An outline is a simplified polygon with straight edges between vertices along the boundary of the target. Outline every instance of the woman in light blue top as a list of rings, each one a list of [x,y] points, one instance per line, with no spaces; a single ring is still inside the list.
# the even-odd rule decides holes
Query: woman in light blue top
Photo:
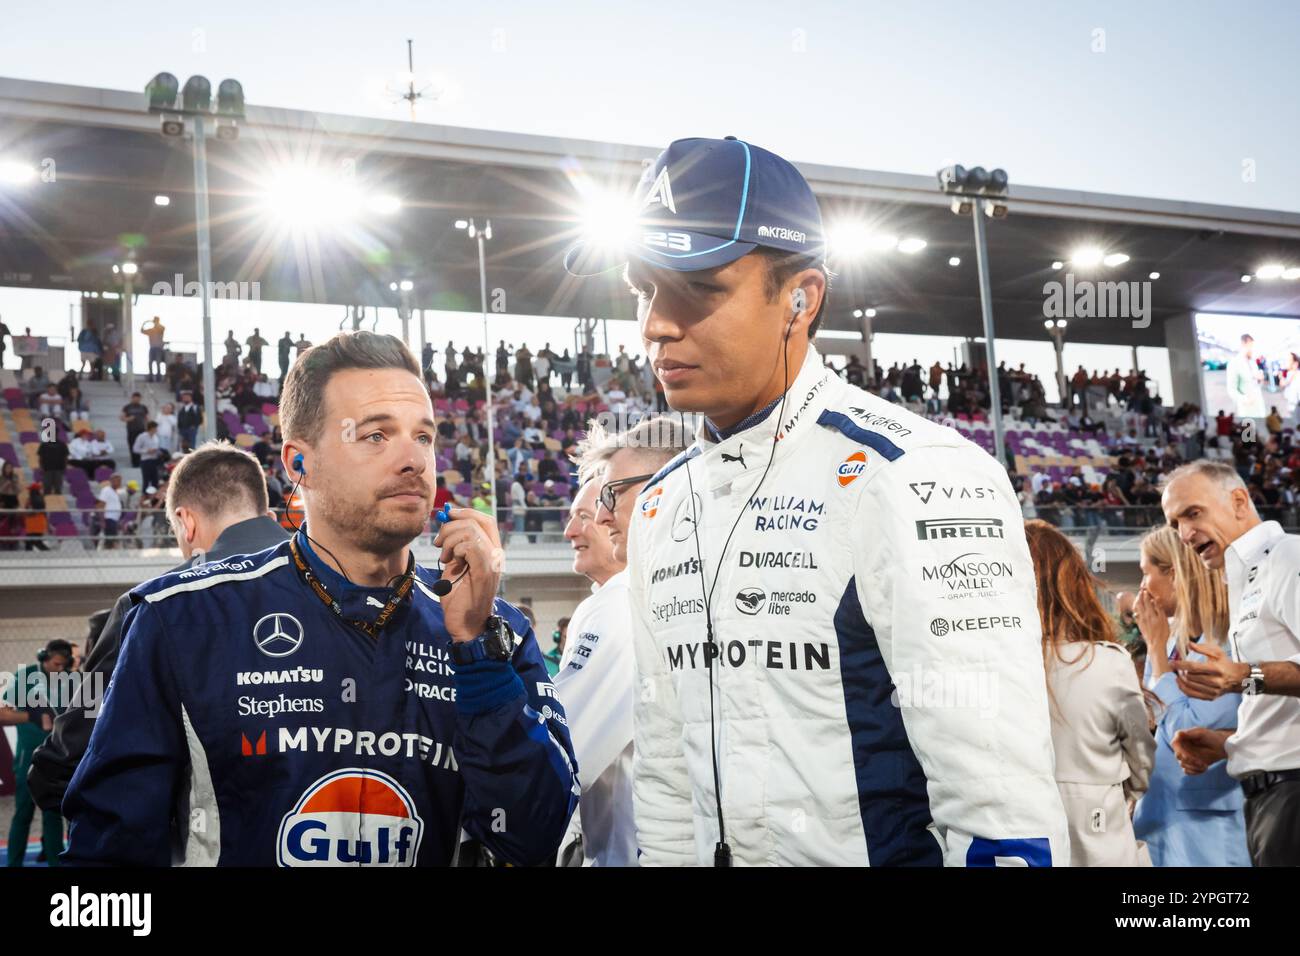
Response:
[[[1251,866],[1246,844],[1242,788],[1226,773],[1226,761],[1221,761],[1199,776],[1184,775],[1170,745],[1177,731],[1191,727],[1236,728],[1239,694],[1226,694],[1211,702],[1188,697],[1178,687],[1169,661],[1179,659],[1204,660],[1195,650],[1197,643],[1208,641],[1224,647],[1229,621],[1227,588],[1222,570],[1210,570],[1180,540],[1176,532],[1166,526],[1150,531],[1141,542],[1140,566],[1144,576],[1135,609],[1138,625],[1148,650],[1143,686],[1160,700],[1155,704],[1157,753],[1149,788],[1138,804],[1133,819],[1135,836],[1146,841],[1155,866]]]

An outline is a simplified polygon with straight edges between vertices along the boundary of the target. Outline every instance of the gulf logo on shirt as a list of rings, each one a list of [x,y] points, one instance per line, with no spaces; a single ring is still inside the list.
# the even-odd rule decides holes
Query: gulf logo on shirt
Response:
[[[858,450],[848,456],[837,468],[837,480],[841,487],[847,486],[857,479],[865,471],[867,459],[866,452]]]
[[[350,767],[325,775],[310,786],[293,809],[283,817],[278,833],[277,862],[282,867],[337,866],[415,866],[424,825],[409,794],[393,777],[378,771]]]
[[[649,519],[654,518],[657,512],[663,489],[662,484],[651,490],[640,506],[641,513],[644,518]]]

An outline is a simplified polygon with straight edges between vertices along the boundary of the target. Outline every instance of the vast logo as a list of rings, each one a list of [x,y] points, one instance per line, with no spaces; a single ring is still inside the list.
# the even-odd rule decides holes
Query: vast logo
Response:
[[[650,491],[640,505],[640,511],[642,516],[646,519],[651,519],[656,516],[660,502],[664,486],[660,485]]]
[[[278,612],[263,616],[254,624],[253,637],[258,648],[266,655],[277,658],[288,656],[296,652],[303,642],[304,634],[303,628],[298,619],[288,613]]]
[[[836,474],[838,482],[841,487],[846,487],[858,478],[865,471],[867,459],[866,453],[861,449],[851,454],[837,467]]]
[[[331,866],[415,866],[423,833],[423,823],[408,792],[394,779],[381,771],[349,768],[326,774],[310,786],[293,809],[283,817],[278,834],[277,861],[281,867]]]
[[[671,535],[675,542],[684,542],[693,536],[696,528],[696,518],[701,512],[701,499],[699,493],[693,493],[681,501],[675,509]]]
[[[1002,519],[994,518],[952,518],[948,519],[929,519],[916,521],[917,538],[922,541],[972,538],[1001,539],[1005,537]]]
[[[909,483],[909,487],[922,503],[927,505],[937,489],[944,501],[959,501],[992,500],[996,495],[995,489],[986,487],[948,486],[940,486],[934,481]]]
[[[744,615],[755,615],[760,613],[766,600],[766,595],[764,591],[758,588],[746,588],[738,593],[736,597],[736,606]]]

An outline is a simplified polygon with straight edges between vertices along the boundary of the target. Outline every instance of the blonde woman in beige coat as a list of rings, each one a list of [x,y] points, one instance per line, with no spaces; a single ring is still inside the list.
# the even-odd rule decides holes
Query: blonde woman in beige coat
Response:
[[[1154,763],[1155,749],[1147,707],[1130,655],[1115,639],[1113,624],[1097,597],[1097,585],[1073,544],[1053,526],[1042,521],[1026,521],[1027,537],[1035,568],[1056,763],[1055,775],[1067,815],[1073,866],[1151,866],[1146,846],[1135,838],[1131,819],[1132,805],[1146,789]]]

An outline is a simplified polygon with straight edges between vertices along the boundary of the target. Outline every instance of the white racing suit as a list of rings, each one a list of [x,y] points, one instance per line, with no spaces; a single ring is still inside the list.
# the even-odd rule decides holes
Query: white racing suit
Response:
[[[959,434],[842,382],[811,348],[781,410],[754,416],[716,443],[705,426],[690,449],[663,468],[639,495],[629,541],[629,576],[638,678],[635,720],[635,816],[643,864],[710,864],[719,835],[710,736],[710,674],[714,685],[714,733],[726,836],[736,865],[1069,865],[1067,826],[1056,785],[1034,578],[1019,507],[1003,467]],[[712,590],[713,645],[706,638],[705,594]],[[779,430],[775,461],[758,489]]]

